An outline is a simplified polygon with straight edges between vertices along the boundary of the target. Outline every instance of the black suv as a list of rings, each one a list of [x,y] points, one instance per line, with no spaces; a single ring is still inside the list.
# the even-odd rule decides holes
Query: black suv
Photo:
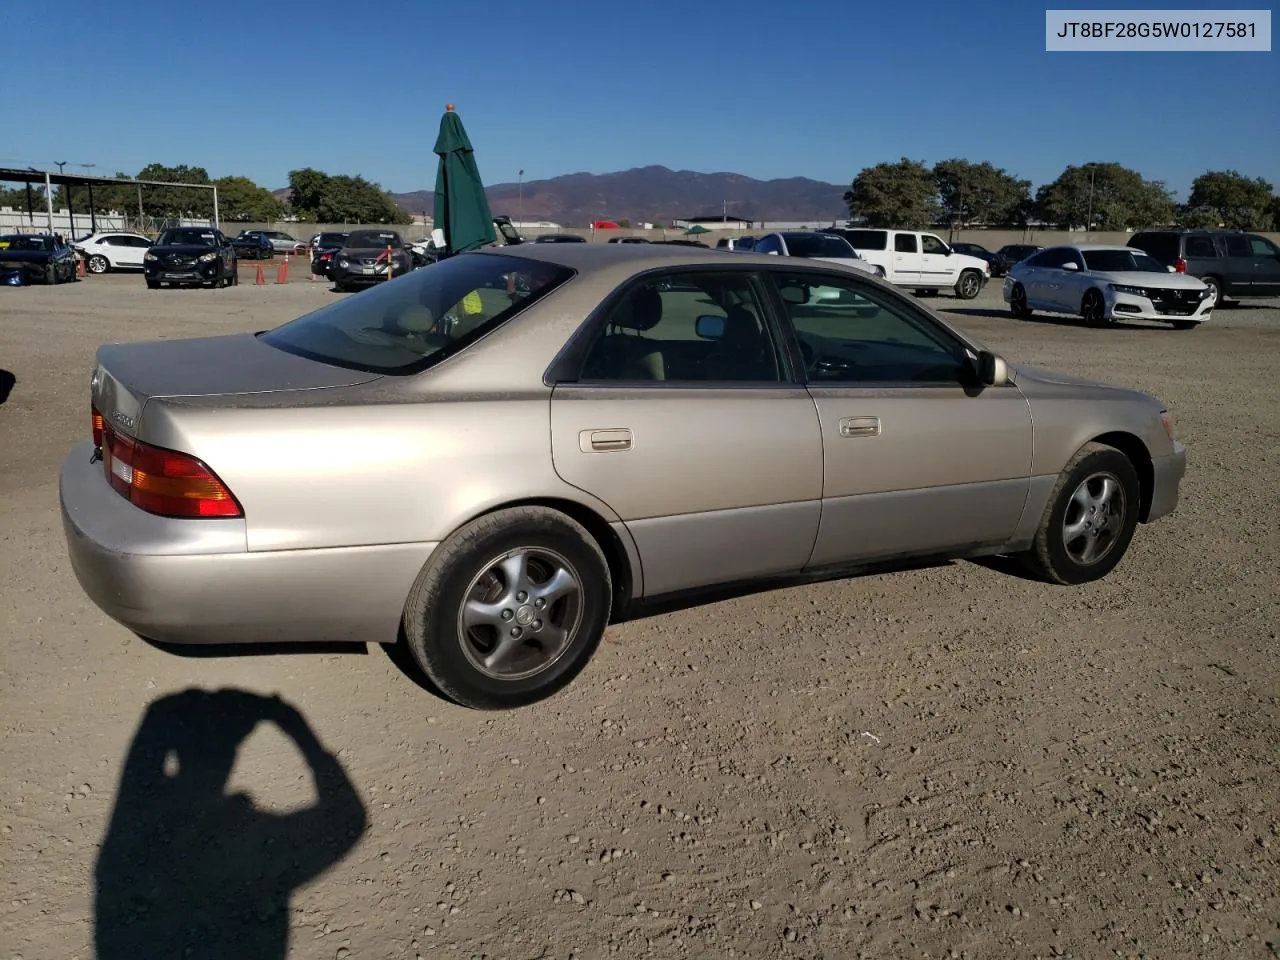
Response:
[[[1280,297],[1280,246],[1257,234],[1224,230],[1151,230],[1137,233],[1129,240],[1129,246],[1140,249],[1167,266],[1199,278],[1212,289],[1216,304],[1233,298]]]
[[[144,256],[144,269],[147,288],[158,289],[165,281],[175,286],[232,286],[238,283],[237,267],[238,259],[231,241],[217,228],[205,227],[179,227],[165,230]]]

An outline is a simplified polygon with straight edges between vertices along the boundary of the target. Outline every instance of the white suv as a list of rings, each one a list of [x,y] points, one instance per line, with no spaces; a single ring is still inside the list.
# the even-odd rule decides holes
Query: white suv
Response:
[[[918,293],[931,293],[950,287],[960,299],[974,299],[990,277],[990,267],[985,260],[955,252],[936,235],[917,231],[857,228],[829,230],[843,238],[890,283],[912,289]]]

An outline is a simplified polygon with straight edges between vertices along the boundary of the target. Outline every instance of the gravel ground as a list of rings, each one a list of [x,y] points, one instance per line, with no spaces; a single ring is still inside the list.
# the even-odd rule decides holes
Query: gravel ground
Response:
[[[1004,315],[996,285],[968,304],[943,296],[932,303],[1007,357],[1143,388],[1166,400],[1191,457],[1178,512],[1139,531],[1127,559],[1107,581],[1071,590],[1030,583],[972,563],[795,586],[659,614],[613,627],[592,664],[565,693],[530,709],[493,715],[454,708],[421,689],[379,649],[229,659],[181,658],[155,650],[105,618],[84,598],[67,564],[57,510],[56,471],[69,445],[88,434],[87,381],[94,348],[103,341],[211,334],[266,327],[335,297],[319,282],[213,291],[146,292],[139,278],[108,276],[65,287],[0,291],[0,366],[17,377],[0,411],[1,714],[0,765],[0,954],[62,960],[98,956],[279,958],[550,957],[1280,957],[1280,825],[1277,612],[1280,310],[1275,303],[1227,309],[1192,333],[1140,326],[1093,331],[1063,322],[1016,322]]]

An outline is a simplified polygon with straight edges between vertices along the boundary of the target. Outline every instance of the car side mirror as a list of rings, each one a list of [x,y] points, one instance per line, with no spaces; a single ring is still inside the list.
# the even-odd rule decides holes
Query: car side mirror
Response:
[[[718,340],[724,336],[725,328],[725,318],[717,315],[704,315],[697,317],[695,323],[695,332],[698,337],[709,340]]]
[[[1076,263],[1072,262],[1067,262],[1061,265],[1062,269],[1070,271],[1077,271],[1078,267]]]
[[[979,352],[977,364],[977,374],[979,382],[986,386],[1003,386],[1008,383],[1008,369],[1007,362],[1001,357],[989,351],[984,351]]]
[[[811,295],[809,288],[803,285],[795,284],[789,284],[779,287],[779,292],[781,297],[785,304],[790,306],[803,305],[808,303]]]
[[[1167,271],[1171,273],[1175,273],[1177,272],[1174,266],[1170,265],[1167,265]]]

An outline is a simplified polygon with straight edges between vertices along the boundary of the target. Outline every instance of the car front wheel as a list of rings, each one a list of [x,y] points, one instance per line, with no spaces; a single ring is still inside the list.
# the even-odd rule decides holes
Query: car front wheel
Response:
[[[1106,322],[1106,307],[1101,293],[1096,290],[1089,290],[1083,297],[1081,307],[1081,314],[1086,325],[1090,327],[1102,327]]]
[[[110,264],[106,257],[99,255],[92,255],[87,262],[87,271],[93,274],[98,275],[107,273],[110,268]]]
[[[1063,585],[1077,585],[1100,579],[1116,567],[1130,544],[1137,523],[1140,500],[1140,487],[1137,473],[1131,461],[1119,450],[1102,444],[1090,443],[1080,450],[1065,467],[1050,497],[1036,533],[1032,547],[1019,557],[1028,571],[1040,579]]]
[[[514,708],[541,700],[563,688],[581,671],[596,649],[608,623],[613,596],[609,567],[598,544],[586,529],[564,514],[540,506],[502,509],[466,524],[437,548],[412,589],[402,617],[406,640],[412,657],[441,692],[459,704],[478,709]]]
[[[966,270],[961,275],[956,284],[954,289],[957,297],[966,300],[975,299],[982,290],[982,276],[977,270]]]
[[[1025,287],[1020,283],[1014,283],[1010,295],[1010,310],[1013,317],[1019,319],[1027,319],[1031,317],[1033,312],[1028,305]]]

